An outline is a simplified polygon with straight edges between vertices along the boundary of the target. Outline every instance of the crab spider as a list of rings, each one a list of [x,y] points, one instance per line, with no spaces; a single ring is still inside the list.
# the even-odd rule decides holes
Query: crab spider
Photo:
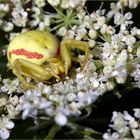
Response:
[[[24,78],[29,77],[32,79],[44,82],[48,80],[53,77],[55,77],[58,79],[62,79],[58,76],[62,73],[68,74],[68,70],[70,69],[72,60],[73,61],[78,61],[83,69],[88,59],[89,54],[89,50],[88,43],[83,41],[78,41],[73,39],[69,39],[63,40],[59,43],[58,39],[52,34],[48,32],[44,31],[40,31],[34,30],[36,31],[28,31],[17,36],[11,41],[8,47],[7,54],[8,60],[10,64],[13,73],[18,77],[22,84],[24,89],[33,88],[34,88],[34,85],[30,83],[27,83],[26,79]],[[72,56],[70,49],[72,47],[74,47],[81,50],[85,52],[85,57],[84,61],[83,61],[77,57]]]

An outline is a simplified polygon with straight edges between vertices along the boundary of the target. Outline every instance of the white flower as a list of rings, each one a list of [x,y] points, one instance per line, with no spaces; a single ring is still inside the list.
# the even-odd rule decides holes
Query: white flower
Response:
[[[60,0],[46,0],[53,6],[58,6],[60,4]]]
[[[125,113],[116,112],[114,111],[113,113],[112,120],[111,120],[113,124],[109,125],[112,129],[108,129],[106,133],[104,133],[103,138],[106,139],[123,139],[127,138],[132,139],[140,139],[140,131],[139,120],[138,120],[134,117],[127,113],[129,112],[125,111],[123,112]],[[135,117],[135,114],[134,115]]]
[[[125,40],[126,44],[126,45],[130,46],[134,46],[132,45],[136,42],[136,38],[135,37],[131,35],[127,35]]]
[[[106,84],[102,83],[101,83],[98,88],[99,93],[102,94],[106,92],[107,91],[107,87]]]
[[[103,53],[101,54],[103,58],[103,61],[107,62],[109,59],[110,63],[109,61],[110,65],[112,60],[113,63],[114,60],[114,56],[115,58],[117,54],[116,53],[118,50],[118,48],[115,48],[115,44],[113,47],[113,45],[108,43],[109,42],[105,42],[103,45]]]
[[[96,31],[92,29],[90,29],[88,34],[91,39],[95,39],[97,36],[97,31]]]
[[[104,16],[100,16],[99,18],[98,16],[97,23],[99,27],[101,27],[105,24],[105,20],[106,20]]]
[[[49,96],[49,100],[54,102],[58,102],[59,104],[60,100],[62,101],[63,100],[63,96],[60,97],[59,95],[55,94],[53,96],[53,94]],[[58,99],[59,97],[59,101]]]
[[[112,66],[108,66],[108,65],[104,67],[103,70],[104,76],[99,79],[99,81],[103,82],[101,81],[107,81],[108,79],[111,75],[113,71],[113,67]]]
[[[10,133],[6,128],[0,128],[0,135],[1,139],[7,139],[9,137]]]
[[[32,107],[32,104],[28,103],[25,104],[24,103],[20,110],[22,111],[23,109],[22,115],[21,116],[23,120],[27,118],[28,117],[35,117],[37,114],[37,106],[36,109],[33,105]]]
[[[39,24],[41,20],[40,17],[41,13],[41,9],[40,9],[37,7],[32,7],[32,12],[35,14],[32,14],[32,17],[33,19],[29,21],[31,27],[35,27]],[[44,15],[44,19],[45,21],[45,17]]]
[[[118,68],[122,66],[126,65],[127,59],[128,57],[127,50],[123,49],[125,50],[122,50],[118,56],[117,61],[115,67]]]
[[[12,18],[13,16],[12,21],[16,26],[21,27],[25,27],[26,23],[28,19],[27,15],[28,17],[28,14],[23,8],[19,7],[15,7],[12,12]]]
[[[127,56],[128,58],[127,51],[126,50],[122,50],[117,59],[117,61],[115,65],[114,70],[111,75],[111,76],[115,77],[118,83],[124,83],[127,77],[127,70],[125,66],[127,61]]]
[[[63,114],[60,112],[58,112],[55,116],[54,121],[55,119],[56,124],[60,125],[58,126],[63,126],[67,124],[67,117]]]
[[[39,106],[41,101],[40,100],[39,96],[35,93],[37,92],[36,89],[33,93],[31,90],[29,90],[24,94],[26,95],[21,96],[19,102],[18,107],[17,105],[17,110],[22,112],[22,116],[21,114],[22,119],[26,119],[28,117],[34,117],[32,118],[36,117],[36,116],[38,112],[38,108],[41,106]]]
[[[12,2],[18,6],[21,6],[21,0],[12,0]]]
[[[44,22],[40,22],[39,25],[39,30],[44,30],[45,29],[45,25]]]
[[[9,102],[14,106],[16,106],[18,104],[19,100],[18,96],[17,95],[13,95],[15,96],[9,98]]]
[[[134,27],[131,29],[131,35],[135,36],[136,34],[137,36],[137,30],[140,30],[138,28]]]
[[[129,8],[130,8],[134,9],[138,6],[139,2],[138,0],[128,0]]]
[[[0,107],[2,107],[6,105],[7,103],[7,98],[5,97],[0,97]]]
[[[132,118],[128,123],[131,128],[137,129],[139,127],[139,123],[134,119],[136,118]]]
[[[125,127],[125,122],[123,118],[123,114],[115,111],[114,110],[113,115],[111,121],[115,124],[113,124],[109,126],[115,130],[119,131],[120,129]]]
[[[59,30],[57,32],[58,35],[61,36],[66,36],[67,32],[67,31],[66,27],[63,27],[59,28]]]
[[[68,105],[69,114],[76,116],[77,116],[81,115],[81,111],[79,110],[80,106],[80,104],[76,102],[72,101],[74,102],[70,102],[72,103]]]
[[[137,29],[137,35],[140,36],[140,29]]]
[[[116,7],[118,6],[114,3],[111,3],[110,6],[111,10],[107,13],[107,18],[110,19],[114,16],[112,15],[116,15],[114,14],[116,13],[119,11],[119,7]]]
[[[119,133],[115,132],[113,132],[112,137],[112,139],[118,139],[119,137]]]
[[[77,34],[76,35],[75,39],[77,40],[81,40],[87,33],[86,27],[85,29],[82,25],[78,27],[76,31]]]
[[[129,20],[132,18],[132,14],[133,13],[129,12],[124,15],[120,14],[122,13],[117,12],[114,17],[114,22],[116,25],[120,25],[122,27],[120,27],[122,31],[124,31],[128,25],[132,24],[134,22]]]
[[[110,139],[111,135],[110,134],[106,132],[106,133],[103,134],[103,139],[107,140]]]
[[[49,86],[44,86],[42,93],[44,93],[48,95],[52,93],[52,88]]]
[[[1,118],[0,116],[0,138],[3,139],[8,139],[8,138],[10,134],[9,128],[10,129],[12,129],[14,127],[14,123],[7,117],[6,116],[2,116]]]
[[[64,0],[62,1],[60,7],[61,5],[61,8],[65,9],[69,8],[69,5],[68,0]]]
[[[39,18],[35,18],[35,19],[30,21],[30,26],[33,27],[37,26],[39,24],[40,20]]]
[[[95,89],[99,87],[99,82],[96,78],[92,77],[89,79],[93,87],[93,89]]]
[[[7,4],[0,4],[0,11],[8,12],[9,10],[9,5]]]
[[[115,88],[115,83],[114,85],[113,81],[107,81],[106,85],[107,87],[107,89],[108,91],[113,90],[114,86]]]
[[[86,104],[89,104],[87,103],[91,101],[88,101],[88,97],[86,93],[84,92],[80,92],[82,91],[78,92],[78,100],[81,104],[82,106]]]
[[[53,116],[55,115],[55,109],[52,107],[48,107],[50,108],[46,108],[45,111],[47,115],[52,117]]]
[[[10,41],[16,36],[20,34],[21,33],[15,33],[17,32],[13,33],[15,32],[10,32],[9,35],[9,39]]]
[[[140,88],[140,65],[138,64],[135,65],[135,69],[131,74],[134,78],[134,79],[137,83],[138,88]]]
[[[3,81],[3,86],[0,87],[3,92],[7,92],[7,94],[10,94],[14,92],[21,93],[22,91],[19,86],[19,81],[17,78],[13,80],[7,79],[3,79],[2,83]]]
[[[128,121],[132,120],[133,118],[130,114],[129,115],[127,111],[124,111],[124,119]]]
[[[8,114],[8,116],[12,119],[14,119],[18,114],[19,116],[19,113],[21,112],[17,111],[17,108],[11,104],[7,104],[6,107]]]
[[[108,35],[109,34],[112,35],[115,33],[115,28],[111,27],[113,26],[108,26],[106,31]]]
[[[76,99],[76,95],[73,93],[68,93],[66,96],[67,100],[72,102],[73,101]]]
[[[3,18],[9,10],[9,4],[0,4],[0,18]]]
[[[83,6],[84,5],[86,0],[75,0],[77,1],[73,0],[62,0],[61,2],[61,6],[60,4],[61,8],[66,9],[71,8],[75,8],[80,5],[81,6]]]
[[[91,17],[88,15],[84,15],[84,13],[81,14],[83,14],[83,18],[82,19],[78,19],[82,22],[82,25],[88,29],[92,28],[91,24],[92,25]],[[81,18],[80,16],[79,18]]]
[[[134,115],[135,117],[140,119],[140,108],[136,108],[132,110],[134,110]]]
[[[101,27],[100,31],[103,35],[104,34],[107,32],[107,27],[109,27],[105,24]]]
[[[134,139],[140,139],[140,129],[132,129],[132,133],[134,137]]]
[[[45,0],[36,0],[34,1],[37,6],[40,7],[44,7],[45,5]]]
[[[126,68],[122,68],[124,69],[120,69],[116,71],[112,72],[112,76],[115,76],[115,78],[117,82],[117,83],[121,84],[125,83],[127,76],[127,72]]]
[[[98,98],[100,94],[97,90],[93,91],[95,90],[90,90],[88,91],[87,92],[88,97],[87,100],[89,97],[89,101],[91,101],[87,103],[89,103],[90,106],[90,104],[95,102]]]
[[[82,79],[85,75],[82,73],[77,73],[76,78],[78,79]]]
[[[44,15],[43,19],[44,17],[43,21],[45,26],[50,26],[51,24],[51,20],[50,16],[46,15]]]
[[[35,13],[31,16],[34,16],[32,17],[40,15],[41,12],[40,8],[36,7],[32,7],[32,12]]]
[[[90,49],[94,48],[95,44],[96,44],[95,40],[90,39],[89,41],[88,39],[89,48],[92,48]]]
[[[9,32],[13,30],[14,26],[13,23],[9,22],[4,22],[3,25],[3,27],[2,27],[5,32]]]

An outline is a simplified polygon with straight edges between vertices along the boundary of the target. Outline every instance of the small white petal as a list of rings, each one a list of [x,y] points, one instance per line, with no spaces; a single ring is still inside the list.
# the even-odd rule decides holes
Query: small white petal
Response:
[[[23,120],[26,119],[29,114],[29,109],[25,109],[27,110],[24,110],[22,114],[22,118]]]
[[[77,79],[82,79],[85,75],[82,73],[78,73],[76,76]]]
[[[134,139],[140,139],[140,129],[132,129],[132,133],[134,137]]]
[[[94,88],[97,88],[99,86],[99,82],[95,79],[94,78],[93,83]]]
[[[10,122],[6,123],[6,128],[11,129],[14,127],[14,123],[12,121],[8,121]]]
[[[58,125],[63,126],[67,123],[67,117],[61,113],[57,113],[59,114],[56,114],[55,119],[55,121]]]
[[[138,108],[134,108],[136,109],[132,109],[135,111],[134,115],[135,117],[140,119],[140,109]]]
[[[110,136],[109,133],[104,133],[103,135],[103,139],[109,139]]]
[[[132,18],[132,14],[133,13],[129,12],[125,14],[125,18],[128,20],[130,20]]]
[[[10,135],[9,132],[6,128],[2,128],[1,130],[0,128],[0,138],[3,139],[7,139],[9,136]]]
[[[51,87],[47,86],[45,86],[43,90],[43,93],[47,94],[51,94],[52,90]]]

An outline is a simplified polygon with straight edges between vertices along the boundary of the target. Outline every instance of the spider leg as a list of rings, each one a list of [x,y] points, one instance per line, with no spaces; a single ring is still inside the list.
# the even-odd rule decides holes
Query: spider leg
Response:
[[[79,63],[82,68],[83,65],[81,59],[71,56],[71,60]]]
[[[60,77],[56,74],[55,73],[51,68],[46,68],[44,69],[40,66],[34,63],[27,61],[23,59],[19,59],[15,60],[13,68],[13,72],[19,79],[22,83],[24,88],[26,89],[30,88],[34,88],[35,86],[26,82],[25,77],[24,79],[23,75],[26,76],[27,76],[33,79],[41,81],[49,80],[52,76],[57,77],[55,78],[60,79]]]
[[[65,65],[64,64],[65,68],[65,75],[67,75],[69,67],[71,66],[71,60],[73,60],[79,62],[82,68],[83,69],[88,60],[89,56],[89,52],[90,52],[88,45],[88,43],[83,41],[80,41],[72,39],[67,39],[63,41],[60,43],[60,52]],[[70,53],[70,48],[73,47],[74,47],[79,49],[85,52],[85,57],[83,62],[82,63],[81,59],[72,57]]]

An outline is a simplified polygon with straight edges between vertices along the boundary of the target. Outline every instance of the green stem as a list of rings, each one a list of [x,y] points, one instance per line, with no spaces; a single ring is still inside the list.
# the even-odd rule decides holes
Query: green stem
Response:
[[[65,18],[65,15],[59,10],[55,7],[54,8],[58,14]]]
[[[60,23],[64,21],[64,19],[59,19],[61,20],[55,20],[54,23]]]
[[[49,139],[50,139],[50,140],[54,138],[56,134],[60,129],[60,126],[56,125],[53,125],[49,131],[48,134],[44,139],[44,140]]]
[[[55,26],[52,30],[51,28],[51,32],[58,29],[59,28],[65,25],[63,24],[65,23],[63,23],[59,24],[58,26]]]
[[[86,118],[90,115],[92,111],[92,107],[91,106],[87,106],[89,107],[85,108],[85,111],[88,112],[84,115],[80,117],[72,119],[74,118],[71,118],[70,121],[76,121],[74,122],[78,121],[76,122],[84,120]]]
[[[105,38],[101,35],[99,35],[100,38],[105,42],[106,42]]]

